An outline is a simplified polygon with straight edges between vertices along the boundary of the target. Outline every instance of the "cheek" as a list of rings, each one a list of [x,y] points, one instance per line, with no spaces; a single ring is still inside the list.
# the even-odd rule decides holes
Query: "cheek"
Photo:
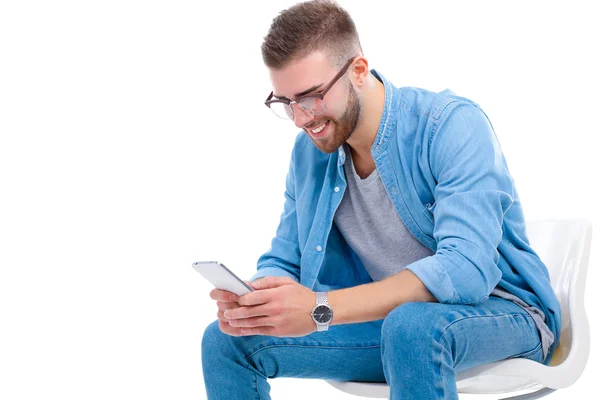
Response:
[[[343,93],[334,92],[336,93],[329,93],[334,96],[327,96],[325,99],[326,109],[325,116],[337,121],[344,113],[346,109],[347,105],[348,98]]]
[[[337,121],[342,114],[343,114],[343,110],[339,110],[339,104],[332,104],[326,103],[326,108],[325,113],[321,116],[323,117],[331,119],[335,121]]]

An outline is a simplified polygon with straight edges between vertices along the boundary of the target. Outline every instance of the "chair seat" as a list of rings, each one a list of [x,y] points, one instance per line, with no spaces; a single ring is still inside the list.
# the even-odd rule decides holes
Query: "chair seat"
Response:
[[[457,388],[459,393],[478,394],[494,394],[507,393],[530,389],[540,389],[546,387],[533,379],[525,376],[507,376],[479,375],[475,373],[470,377],[470,369],[461,373],[457,374]]]
[[[459,393],[480,394],[499,394],[531,389],[531,390],[537,390],[545,387],[531,378],[520,376],[505,376],[501,377],[490,375],[483,375],[471,374],[465,370],[463,374],[459,373],[457,377],[457,387]],[[358,396],[374,398],[390,398],[390,387],[385,383],[363,382],[344,382],[329,380],[327,382],[339,390],[351,394]]]
[[[483,365],[459,372],[456,379],[458,392],[468,394],[499,394],[527,390],[537,390],[548,387],[557,388],[568,386],[570,381],[568,376],[559,377],[554,367],[524,359],[511,359]],[[385,383],[361,382],[341,382],[327,379],[327,383],[344,392],[364,397],[379,398],[389,398],[390,394],[389,386]],[[559,353],[554,356],[560,357]]]
[[[390,396],[390,389],[387,383],[356,382],[352,381],[347,382],[331,380],[327,380],[325,381],[337,389],[346,393],[362,397],[377,398],[383,398],[388,399]]]

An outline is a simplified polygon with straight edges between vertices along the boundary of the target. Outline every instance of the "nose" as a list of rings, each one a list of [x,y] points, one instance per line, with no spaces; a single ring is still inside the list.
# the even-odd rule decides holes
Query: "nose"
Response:
[[[309,115],[302,109],[296,104],[292,105],[294,112],[294,122],[297,127],[302,129],[307,123],[311,121],[314,117],[313,115]]]

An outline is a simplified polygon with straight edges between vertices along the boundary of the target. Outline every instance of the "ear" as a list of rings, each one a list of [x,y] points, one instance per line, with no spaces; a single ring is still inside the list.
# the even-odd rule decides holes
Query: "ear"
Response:
[[[368,76],[369,72],[368,60],[363,56],[358,56],[355,60],[350,68],[351,72],[352,81],[356,86],[360,87],[364,86],[367,81]]]

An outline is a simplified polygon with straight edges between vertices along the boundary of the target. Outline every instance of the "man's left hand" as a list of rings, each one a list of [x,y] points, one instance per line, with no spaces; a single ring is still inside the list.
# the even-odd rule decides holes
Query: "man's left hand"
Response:
[[[311,312],[316,303],[316,293],[291,278],[269,276],[256,281],[252,285],[255,290],[240,297],[237,303],[243,307],[227,310],[224,315],[229,320],[229,324],[240,333],[234,336],[263,335],[285,337],[296,337],[308,335],[316,331],[316,325],[311,316]]]

